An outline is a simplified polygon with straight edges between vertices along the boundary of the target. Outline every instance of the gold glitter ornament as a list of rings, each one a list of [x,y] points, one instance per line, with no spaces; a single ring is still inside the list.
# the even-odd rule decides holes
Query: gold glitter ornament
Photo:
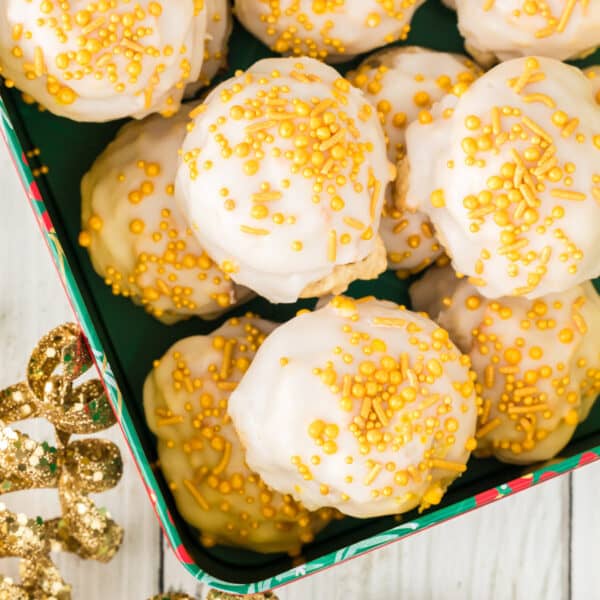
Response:
[[[114,487],[122,476],[122,459],[118,447],[110,441],[99,439],[70,440],[71,434],[89,434],[101,431],[113,425],[116,421],[101,382],[95,379],[78,384],[77,380],[90,369],[93,363],[84,339],[77,325],[65,324],[53,330],[42,338],[32,353],[27,370],[27,380],[0,391],[0,495],[14,491],[37,488],[57,488],[62,512],[60,517],[46,521],[15,514],[0,505],[0,557],[20,557],[20,585],[0,576],[0,599],[67,600],[71,599],[71,589],[49,557],[50,551],[63,551],[75,554],[82,558],[108,562],[120,548],[124,530],[103,510],[98,508],[88,495],[106,491]],[[55,426],[56,446],[36,441],[13,428],[10,424],[34,417],[44,417]]]
[[[77,387],[73,387],[73,382],[87,371],[92,364],[85,342],[76,324],[65,324],[54,329],[40,340],[30,358],[27,374],[27,382],[34,395],[38,400],[42,415],[56,427],[62,431],[73,434],[91,434],[105,429],[117,423],[101,382],[97,380],[87,381]],[[55,370],[62,366],[62,373],[55,375]]]

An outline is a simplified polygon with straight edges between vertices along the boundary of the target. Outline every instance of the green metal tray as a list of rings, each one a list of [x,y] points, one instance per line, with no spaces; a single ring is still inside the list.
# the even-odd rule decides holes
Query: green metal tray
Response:
[[[20,93],[0,85],[0,125],[71,302],[87,338],[152,503],[170,544],[182,563],[198,580],[225,591],[249,593],[273,588],[389,543],[600,458],[600,402],[558,461],[531,472],[494,461],[471,459],[467,473],[452,486],[441,505],[420,515],[410,512],[399,522],[392,517],[362,520],[348,518],[332,523],[303,552],[303,565],[285,555],[263,555],[225,547],[203,548],[198,540],[199,536],[179,515],[162,474],[151,467],[156,461],[155,440],[145,422],[142,404],[142,385],[154,359],[160,357],[176,340],[189,335],[208,333],[223,321],[206,322],[194,319],[171,326],[162,325],[126,299],[116,297],[93,270],[86,252],[77,245],[80,222],[80,180],[95,158],[113,137],[122,123],[82,124],[56,117],[22,101]],[[416,44],[447,51],[464,51],[457,29],[455,16],[437,1],[430,0],[417,12],[407,44]],[[236,24],[231,43],[230,69],[245,68],[258,59],[273,54]],[[355,296],[370,294],[404,303],[408,302],[407,282],[401,282],[389,271],[374,282],[360,282],[352,286],[350,293]],[[252,310],[266,318],[281,321],[293,316],[300,306],[311,307],[314,302],[274,306],[259,298],[237,312]],[[48,174],[35,179],[31,172],[43,163],[49,167]],[[41,150],[40,158],[28,159],[27,153],[35,147]],[[594,56],[587,58],[586,64],[594,64]],[[595,53],[596,61],[600,63],[600,53]],[[352,65],[342,65],[342,72]]]

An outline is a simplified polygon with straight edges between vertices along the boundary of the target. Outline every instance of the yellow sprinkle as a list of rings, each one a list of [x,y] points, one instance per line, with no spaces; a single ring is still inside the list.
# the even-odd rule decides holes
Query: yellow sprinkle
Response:
[[[466,465],[460,463],[438,459],[432,459],[431,464],[432,467],[435,468],[461,473],[465,472],[467,468]]]
[[[567,3],[556,27],[556,32],[563,32],[571,15],[576,4],[577,0],[567,0]]]
[[[526,386],[528,387],[519,388],[514,392],[514,396],[515,398],[519,398],[530,395],[535,395],[539,394],[539,390],[536,387],[532,386]]]
[[[370,471],[364,481],[364,485],[368,486],[372,484],[375,480],[383,468],[381,464],[375,464]]]
[[[528,103],[539,102],[544,104],[550,107],[554,108],[556,105],[553,99],[545,94],[539,93],[530,94],[523,97],[523,100]]]
[[[331,148],[340,142],[341,142],[345,134],[345,129],[340,129],[337,133],[327,140],[322,143],[319,147],[319,150],[323,152]]]
[[[168,418],[161,419],[157,421],[157,425],[160,427],[172,425],[175,425],[183,422],[184,418],[181,416],[176,415]]]
[[[230,391],[235,390],[237,386],[237,382],[225,381],[221,381],[217,382],[217,387],[222,390],[225,390]]]
[[[256,228],[245,225],[241,225],[240,230],[245,233],[256,235],[269,235],[271,231],[264,229],[260,228]]]
[[[487,388],[489,389],[493,388],[495,380],[495,370],[493,365],[490,364],[486,366],[484,373],[484,382]]]
[[[545,402],[540,404],[527,406],[512,406],[508,408],[508,414],[523,414],[544,411],[548,409],[548,406]]]
[[[363,399],[360,412],[360,416],[364,419],[367,420],[371,409],[371,398],[367,396]]]
[[[275,201],[281,199],[282,193],[278,191],[272,191],[268,192],[253,193],[252,197],[253,202],[262,202]]]
[[[263,121],[250,125],[245,128],[246,133],[251,133],[263,130],[268,129],[276,125],[276,121],[272,119]]]
[[[381,406],[380,401],[376,398],[373,402],[373,408],[376,414],[379,421],[384,427],[388,425],[389,421],[385,412]]]
[[[475,437],[479,439],[485,436],[495,429],[501,425],[501,421],[500,418],[496,418],[490,421],[485,425],[478,430],[477,431]]]
[[[402,328],[406,326],[406,319],[387,317],[376,317],[372,320],[374,325],[382,325],[388,327],[400,327]]]
[[[581,201],[585,201],[587,197],[584,193],[575,192],[570,190],[556,189],[552,189],[550,194],[554,197],[568,200]]]
[[[145,48],[141,45],[129,39],[126,38],[120,42],[122,46],[132,50],[135,52],[143,53],[145,52]]]
[[[359,220],[352,217],[344,217],[343,222],[344,220],[344,223],[351,227],[362,231],[365,227],[365,225],[360,221]]]
[[[335,263],[337,254],[337,235],[336,230],[330,230],[328,237],[328,260]]]
[[[534,121],[527,116],[523,116],[522,119],[524,124],[535,133],[537,134],[549,143],[552,143],[552,136],[548,134],[545,130]]]
[[[224,450],[220,461],[216,467],[212,470],[213,474],[218,475],[222,473],[226,469],[228,465],[230,460],[232,447],[230,442],[226,441]]]
[[[105,18],[101,16],[91,22],[82,29],[82,33],[86,36],[102,26],[105,22]]]
[[[187,479],[183,479],[183,483],[186,488],[193,497],[198,504],[202,509],[207,511],[210,508],[208,503],[206,500],[193,484],[193,482]]]

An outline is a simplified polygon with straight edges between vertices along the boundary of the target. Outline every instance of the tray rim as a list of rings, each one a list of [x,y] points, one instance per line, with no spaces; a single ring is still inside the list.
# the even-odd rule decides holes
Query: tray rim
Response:
[[[431,511],[414,519],[288,570],[277,575],[250,584],[234,583],[212,576],[195,564],[183,544],[151,467],[145,460],[140,441],[128,408],[119,389],[60,241],[54,227],[20,141],[10,119],[3,99],[0,94],[0,132],[11,157],[29,203],[50,253],[70,305],[88,343],[92,357],[122,432],[158,521],[172,550],[185,569],[200,582],[222,591],[240,594],[251,594],[279,587],[379,548],[506,497],[522,491],[596,461],[600,460],[600,445],[532,471],[522,476],[440,509]]]

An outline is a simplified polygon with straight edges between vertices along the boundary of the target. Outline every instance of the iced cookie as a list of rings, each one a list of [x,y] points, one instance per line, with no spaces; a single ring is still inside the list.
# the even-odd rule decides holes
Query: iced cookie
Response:
[[[188,221],[209,253],[236,282],[248,287],[273,302],[292,302],[300,298],[342,292],[355,279],[373,279],[386,268],[385,250],[377,233],[385,190],[394,170],[387,161],[384,135],[376,113],[360,91],[353,87],[332,68],[314,59],[265,59],[218,86],[194,112],[182,150],[176,185],[177,196],[188,215]]]
[[[410,46],[385,49],[370,56],[348,77],[351,82],[362,90],[377,110],[386,134],[388,147],[388,158],[395,163],[405,156],[405,129],[414,120],[429,118],[430,107],[449,93],[460,96],[481,73],[480,69],[470,60],[463,56]],[[386,247],[389,268],[396,269],[402,276],[420,271],[441,255],[442,251],[427,217],[419,211],[404,209],[401,199],[396,203],[393,193],[394,189],[405,190],[408,173],[400,170],[396,180],[396,186],[389,186],[380,227],[380,233]]]
[[[186,84],[198,81],[203,63],[206,39],[210,36],[205,3],[187,0],[147,1],[113,0],[109,2],[91,2],[82,0],[33,2],[21,0],[3,0],[0,10],[0,72],[9,82],[28,94],[55,114],[79,121],[104,121],[126,117],[142,118],[154,112],[171,114],[178,109]]]
[[[411,312],[395,304],[368,298],[359,301],[337,296],[324,307],[289,320],[270,335],[230,399],[230,414],[247,452],[247,462],[269,485],[300,500],[308,509],[331,506],[350,516],[363,518],[408,511],[413,508],[439,504],[448,486],[464,471],[473,447],[478,401],[468,360],[450,341],[447,332],[422,315]]]
[[[477,431],[478,445],[477,454],[481,456],[493,455],[500,460],[511,463],[526,464],[550,459],[563,449],[570,440],[578,424],[586,418],[600,390],[600,300],[591,283],[587,282],[563,292],[532,300],[514,297],[491,300],[484,297],[464,278],[458,279],[450,267],[431,269],[410,291],[414,307],[425,311],[450,333],[451,337],[461,350],[469,355],[482,387],[483,408]]]
[[[185,107],[174,117],[166,119],[158,115],[125,125],[114,140],[97,159],[82,181],[82,231],[78,240],[88,251],[95,270],[111,288],[114,294],[129,297],[161,321],[169,323],[195,315],[205,318],[215,317],[249,295],[248,290],[241,290],[217,266],[202,247],[188,226],[174,199],[174,181],[178,158],[178,150],[184,138],[190,105]]]
[[[311,513],[287,495],[273,491],[245,463],[243,447],[233,427],[228,412],[228,398],[248,368],[258,348],[276,324],[249,315],[231,319],[210,335],[190,337],[177,342],[155,365],[144,386],[144,407],[148,425],[158,438],[158,451],[161,468],[184,519],[201,531],[201,540],[206,545],[222,544],[240,546],[260,552],[298,552],[302,544],[312,541],[315,534],[327,524],[333,512],[329,510]]]
[[[438,238],[452,259],[456,270],[467,275],[483,295],[490,298],[511,295],[533,298],[566,290],[600,274],[600,245],[596,242],[600,225],[600,108],[595,102],[590,81],[578,69],[548,58],[522,58],[503,63],[482,76],[459,98],[448,94],[433,110],[431,122],[413,122],[407,132],[409,183],[405,203],[427,213],[435,227]]]

